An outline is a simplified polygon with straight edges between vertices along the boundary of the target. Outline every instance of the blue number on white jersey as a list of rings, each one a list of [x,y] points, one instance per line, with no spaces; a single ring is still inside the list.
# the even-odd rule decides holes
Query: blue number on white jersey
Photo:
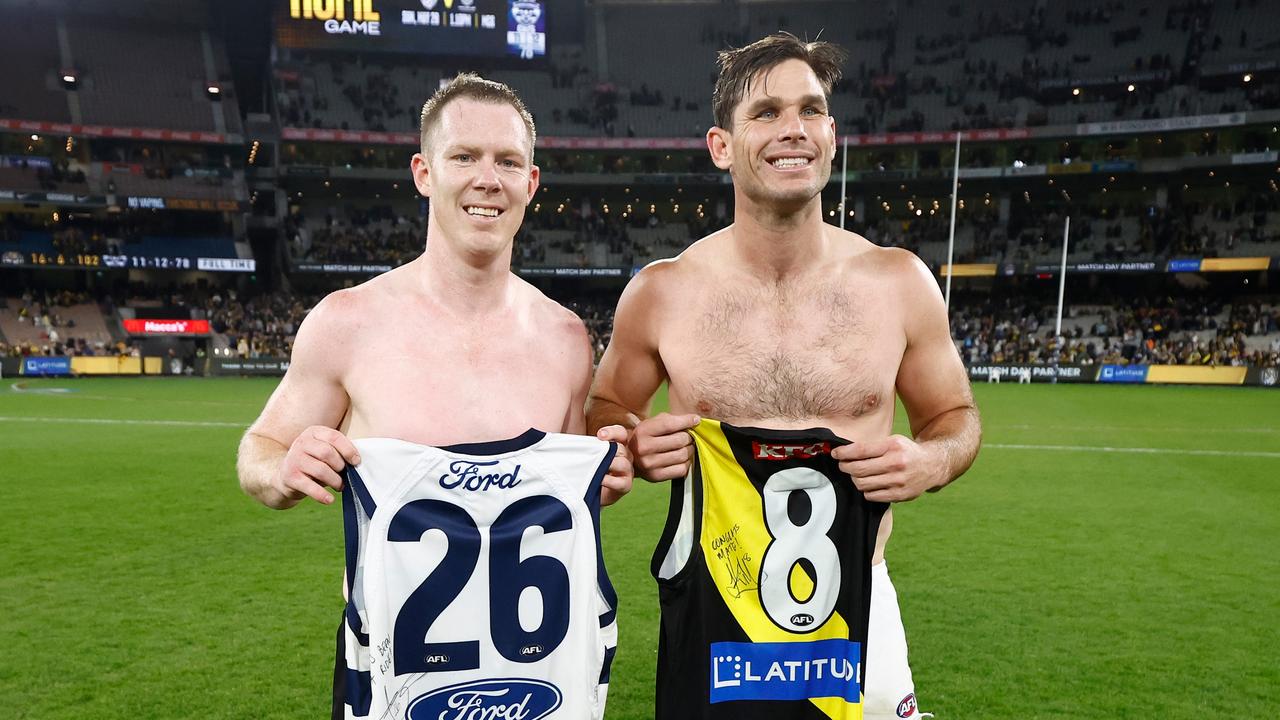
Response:
[[[436,448],[388,439],[356,440],[363,464],[347,470],[344,494],[349,601],[344,617],[338,693],[344,717],[417,718],[461,717],[602,718],[610,665],[616,643],[615,596],[603,568],[598,525],[600,482],[617,448],[593,438],[531,431],[510,441]]]

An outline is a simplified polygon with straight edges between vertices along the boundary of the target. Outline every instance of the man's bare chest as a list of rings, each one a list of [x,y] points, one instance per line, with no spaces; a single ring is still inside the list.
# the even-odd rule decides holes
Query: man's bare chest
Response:
[[[569,372],[557,354],[526,336],[509,335],[504,339],[444,333],[430,333],[370,343],[360,348],[344,382],[349,396],[351,432],[358,436],[387,436],[434,445],[502,439],[515,436],[531,427],[553,432],[562,429],[573,390]]]
[[[688,409],[711,417],[734,420],[858,417],[892,406],[894,382],[904,347],[902,328],[885,299],[828,286],[786,293],[727,292],[709,295],[704,302],[692,305],[686,315],[673,322],[671,332],[664,332],[661,349],[670,382],[673,399]]]

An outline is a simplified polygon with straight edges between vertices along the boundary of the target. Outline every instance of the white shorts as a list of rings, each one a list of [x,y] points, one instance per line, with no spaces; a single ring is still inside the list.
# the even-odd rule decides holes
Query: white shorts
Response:
[[[916,704],[912,674],[909,664],[906,638],[895,589],[888,574],[887,563],[872,565],[872,588],[870,608],[864,700],[864,720],[916,720],[922,716]]]

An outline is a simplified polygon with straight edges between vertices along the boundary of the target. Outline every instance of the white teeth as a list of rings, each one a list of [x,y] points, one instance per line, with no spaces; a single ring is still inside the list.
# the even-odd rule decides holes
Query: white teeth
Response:
[[[465,208],[467,213],[471,215],[476,215],[490,217],[497,217],[500,213],[498,209],[494,208],[487,208],[470,206]]]
[[[808,164],[809,160],[805,158],[781,158],[773,161],[772,166],[779,168],[787,168],[804,166]]]

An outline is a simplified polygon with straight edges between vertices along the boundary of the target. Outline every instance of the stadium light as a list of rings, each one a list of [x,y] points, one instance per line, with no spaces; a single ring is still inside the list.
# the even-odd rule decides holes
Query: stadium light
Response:
[[[210,83],[206,89],[207,96],[212,100],[220,100],[221,92],[221,88],[216,84]]]
[[[1127,86],[1127,91],[1131,93],[1135,91],[1136,90],[1136,86],[1132,83]]]
[[[1243,82],[1248,83],[1252,81],[1253,77],[1251,73],[1245,73],[1243,76]]]
[[[1081,88],[1078,87],[1074,87],[1072,91],[1072,95],[1078,97],[1081,93]]]

